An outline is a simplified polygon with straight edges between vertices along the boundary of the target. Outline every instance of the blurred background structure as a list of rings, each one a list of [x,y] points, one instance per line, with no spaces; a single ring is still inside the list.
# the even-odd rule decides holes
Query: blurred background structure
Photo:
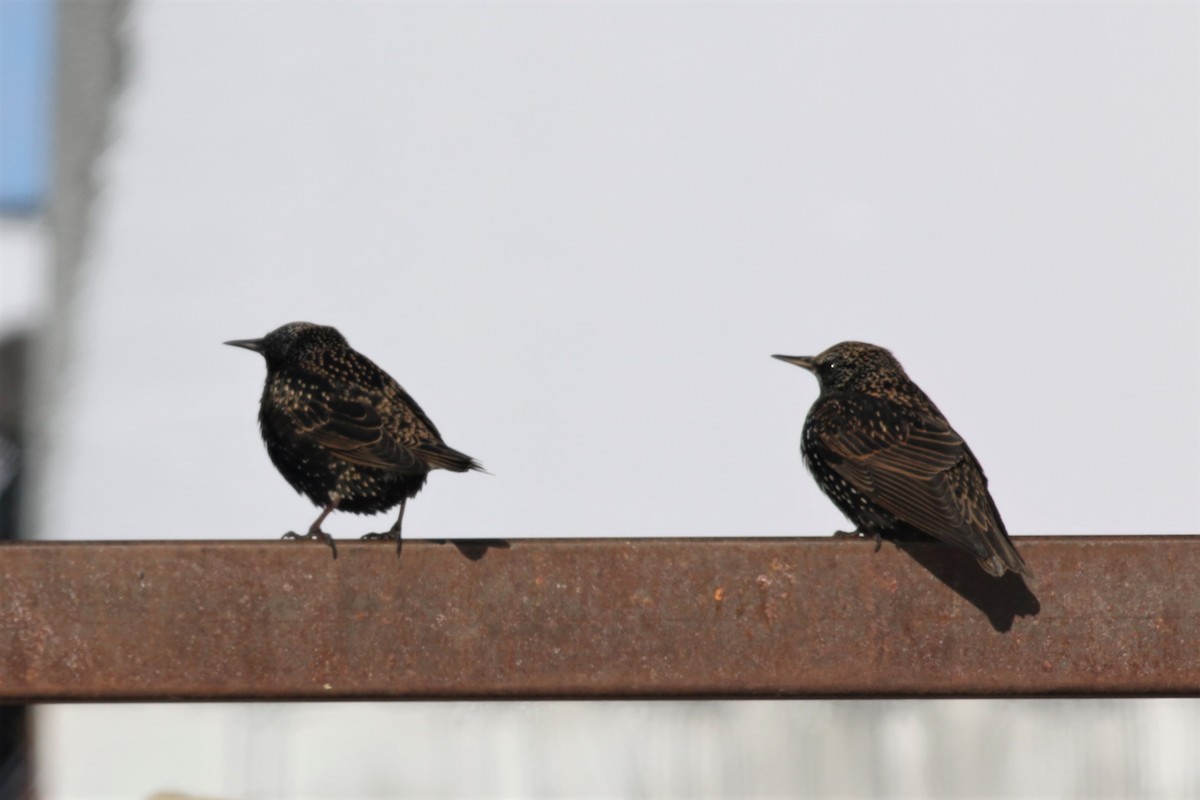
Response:
[[[47,2],[4,2],[0,2],[0,541],[20,538],[30,459],[28,432],[31,358],[30,344],[34,331],[47,320],[45,279],[51,273],[46,216],[50,184],[54,62],[54,5]],[[29,780],[28,709],[7,705],[0,708],[0,797],[20,797]]]
[[[272,538],[314,515],[270,467],[255,426],[262,362],[219,345],[299,318],[334,325],[416,395],[452,444],[480,458],[495,475],[435,476],[405,515],[408,536],[827,535],[845,522],[802,470],[797,436],[816,381],[768,358],[856,338],[888,345],[971,443],[1013,534],[1200,533],[1200,15],[1195,4],[932,3],[560,4],[58,2],[0,0],[1,369],[0,466],[6,534],[51,539]],[[1194,797],[1200,794],[1200,703],[1156,701],[1031,701],[54,706],[35,709],[36,791],[41,798],[131,798],[171,792],[227,798],[570,797]],[[376,520],[335,514],[325,529],[347,538],[377,527]],[[20,743],[3,779],[23,773]]]

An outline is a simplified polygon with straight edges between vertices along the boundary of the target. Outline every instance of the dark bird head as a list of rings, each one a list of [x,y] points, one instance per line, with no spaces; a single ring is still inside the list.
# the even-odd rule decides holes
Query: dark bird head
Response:
[[[346,339],[334,328],[306,322],[291,322],[276,329],[259,339],[233,340],[223,343],[257,352],[265,357],[269,369],[295,363],[302,360],[309,354],[327,349],[339,349],[347,347]]]
[[[850,341],[837,344],[814,356],[796,356],[774,355],[774,358],[799,366],[811,372],[817,377],[822,392],[861,392],[873,395],[886,388],[908,380],[903,368],[888,350],[868,343]]]

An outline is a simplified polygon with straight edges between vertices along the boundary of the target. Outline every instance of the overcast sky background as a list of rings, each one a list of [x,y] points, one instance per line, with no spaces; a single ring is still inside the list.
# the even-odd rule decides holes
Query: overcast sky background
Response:
[[[825,535],[846,523],[802,469],[797,438],[817,382],[769,354],[809,354],[851,337],[889,346],[975,449],[1013,534],[1176,533],[1200,531],[1200,301],[1195,7],[1184,3],[1147,12],[1135,4],[241,4],[149,3],[130,16],[128,77],[103,163],[66,397],[57,414],[55,468],[43,512],[45,535],[68,538],[266,537],[309,524],[316,512],[273,471],[254,420],[265,367],[256,355],[220,346],[299,319],[334,325],[415,395],[452,445],[480,459],[495,475],[436,473],[405,517],[408,536]],[[327,529],[350,537],[391,523],[338,514]]]
[[[47,417],[50,451],[37,505],[38,532],[50,538],[264,538],[309,525],[317,512],[273,471],[254,419],[265,367],[256,355],[220,345],[300,319],[335,325],[417,397],[451,445],[480,459],[494,475],[436,473],[405,515],[406,536],[826,535],[847,524],[803,470],[797,442],[817,382],[769,354],[811,354],[848,337],[889,346],[973,446],[1013,534],[1200,533],[1200,91],[1196,5],[1091,3],[454,3],[188,3],[135,2],[120,34],[126,65],[96,181],[81,281],[69,303],[71,354]],[[568,794],[694,793],[954,796],[991,790],[1090,797],[1109,786],[1195,788],[1195,704],[1132,705],[816,703],[801,704],[352,706],[51,707],[38,710],[39,756],[47,797],[134,797],[168,786],[226,796],[392,796],[400,785],[418,794],[527,794],[554,786]],[[388,517],[332,516],[325,530],[347,538],[392,524]],[[331,730],[354,756],[325,759]],[[452,762],[456,753],[477,754],[483,773]]]

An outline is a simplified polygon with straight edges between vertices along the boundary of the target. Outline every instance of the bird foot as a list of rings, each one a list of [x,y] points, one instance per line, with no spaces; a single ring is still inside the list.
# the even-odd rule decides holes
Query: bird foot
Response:
[[[858,530],[849,532],[840,530],[833,533],[833,538],[844,539],[851,539],[863,537],[871,537],[875,542],[875,552],[879,552],[882,546],[883,536],[878,532],[872,533],[868,533]]]
[[[401,553],[403,541],[399,531],[391,530],[386,532],[372,533],[365,534],[360,538],[363,540],[372,541],[395,540],[396,544],[397,558]]]
[[[319,530],[311,530],[306,534],[300,534],[290,531],[281,536],[283,540],[314,540],[323,542],[329,545],[332,551],[334,560],[337,560],[337,551],[336,544],[333,538],[330,534]]]
[[[395,532],[389,531],[387,532],[369,533],[365,534],[360,538],[363,540],[371,541],[388,540],[395,540],[399,538],[398,534]]]

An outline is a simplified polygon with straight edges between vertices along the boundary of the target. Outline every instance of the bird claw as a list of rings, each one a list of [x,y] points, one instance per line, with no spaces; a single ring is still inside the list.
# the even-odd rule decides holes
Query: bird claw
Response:
[[[399,531],[393,530],[385,532],[364,534],[360,539],[370,541],[380,541],[395,540],[396,544],[397,558],[401,553],[403,542]]]
[[[331,535],[320,530],[310,531],[306,534],[300,534],[290,531],[281,536],[283,540],[314,540],[323,542],[329,545],[332,551],[334,560],[337,560],[337,550],[335,541]]]
[[[882,546],[883,537],[879,532],[869,533],[859,530],[849,532],[838,530],[833,534],[833,538],[842,539],[854,539],[864,537],[868,537],[873,539],[875,543],[875,552],[879,552]]]

